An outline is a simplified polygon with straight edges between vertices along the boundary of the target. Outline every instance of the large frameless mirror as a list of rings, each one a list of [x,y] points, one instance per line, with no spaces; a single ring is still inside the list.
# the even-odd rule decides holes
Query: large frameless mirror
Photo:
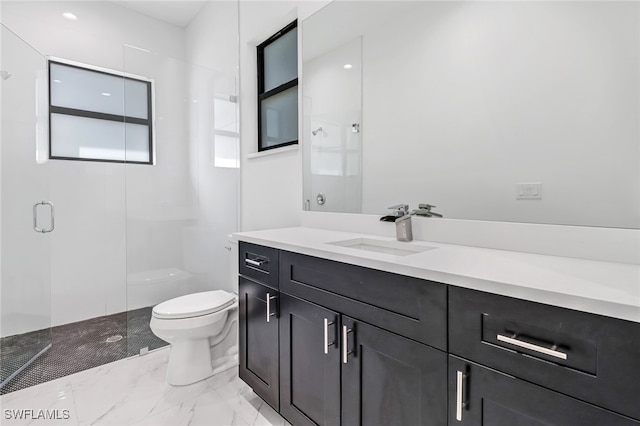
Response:
[[[334,1],[303,22],[303,80],[304,208],[308,210],[384,214],[388,206],[407,202],[414,210],[421,202],[438,206],[434,210],[447,218],[625,228],[640,228],[640,93],[639,2],[492,2],[474,1],[420,2]],[[340,52],[357,43],[360,62],[350,63],[362,81],[350,77],[338,59]]]

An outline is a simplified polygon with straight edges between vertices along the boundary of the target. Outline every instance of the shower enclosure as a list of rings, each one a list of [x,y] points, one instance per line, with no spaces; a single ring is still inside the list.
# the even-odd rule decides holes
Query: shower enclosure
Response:
[[[3,25],[0,42],[2,47],[0,90],[2,123],[0,163],[2,196],[1,205],[1,248],[2,286],[0,294],[0,336],[22,335],[18,344],[8,345],[6,340],[0,342],[0,383],[4,384],[28,365],[51,346],[50,232],[54,229],[54,207],[46,203],[50,201],[49,180],[49,170],[42,156],[42,149],[37,143],[44,120],[39,88],[43,87],[46,76],[46,59]]]
[[[69,336],[83,335],[90,339],[66,358],[71,362],[87,362],[76,370],[143,353],[166,344],[148,330],[152,306],[167,299],[191,293],[217,289],[236,291],[235,284],[229,281],[230,247],[227,236],[238,228],[239,140],[236,65],[221,71],[193,64],[181,48],[172,54],[114,41],[104,50],[111,53],[108,65],[91,63],[97,56],[91,43],[78,43],[74,52],[69,48],[72,31],[51,35],[59,38],[60,51],[71,52],[69,58],[57,53],[58,45],[43,40],[43,31],[36,25],[20,27],[27,10],[32,20],[60,16],[58,2],[3,2],[0,71],[1,127],[0,334],[1,394],[24,387],[18,381],[38,368],[59,348],[67,347]],[[49,59],[67,61],[122,75],[124,103],[130,94],[123,77],[134,76],[152,83],[152,97],[148,111],[153,117],[152,164],[54,159],[49,158]],[[140,18],[108,2],[76,2],[73,6],[83,8],[83,16],[118,16],[133,20]],[[134,143],[125,121],[122,125],[125,152]],[[56,371],[44,381],[70,373]],[[46,46],[46,57],[37,51]],[[232,4],[229,14],[237,13]]]
[[[54,230],[54,209],[50,202],[49,169],[46,160],[42,155],[47,144],[42,138],[42,131],[46,126],[41,88],[45,87],[46,73],[46,59],[2,24],[1,29],[0,91],[1,105],[0,181],[1,189],[1,240],[0,337],[0,384],[6,383],[51,346],[50,231]]]

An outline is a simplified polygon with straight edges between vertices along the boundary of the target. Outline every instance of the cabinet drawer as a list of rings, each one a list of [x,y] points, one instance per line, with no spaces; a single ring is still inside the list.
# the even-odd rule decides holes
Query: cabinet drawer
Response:
[[[449,349],[452,353],[510,374],[629,416],[640,420],[640,405],[637,400],[640,393],[640,324],[522,300],[454,287],[449,288]]]
[[[446,351],[446,285],[419,279],[289,252],[281,251],[280,256],[280,290],[293,295],[333,309],[352,317],[395,333]]]
[[[239,272],[240,274],[258,281],[273,288],[278,289],[278,255],[279,253],[277,249],[244,242],[239,242]]]

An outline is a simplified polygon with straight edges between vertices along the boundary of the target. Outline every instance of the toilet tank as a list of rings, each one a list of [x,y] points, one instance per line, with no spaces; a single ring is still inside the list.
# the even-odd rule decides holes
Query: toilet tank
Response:
[[[234,293],[238,294],[238,277],[239,273],[238,252],[238,242],[233,235],[230,234],[228,239],[229,257],[228,265],[229,269],[228,283],[230,284],[230,288]]]

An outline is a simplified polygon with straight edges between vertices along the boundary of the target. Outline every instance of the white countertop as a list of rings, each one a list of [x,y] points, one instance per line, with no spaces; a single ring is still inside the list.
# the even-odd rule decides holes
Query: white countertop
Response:
[[[640,265],[606,262],[446,244],[426,241],[415,241],[401,244],[408,246],[427,246],[435,249],[406,256],[400,256],[328,244],[335,242],[359,238],[382,241],[395,241],[395,239],[372,235],[299,227],[237,233],[233,235],[239,240],[318,257],[448,284],[612,317],[640,323]]]

